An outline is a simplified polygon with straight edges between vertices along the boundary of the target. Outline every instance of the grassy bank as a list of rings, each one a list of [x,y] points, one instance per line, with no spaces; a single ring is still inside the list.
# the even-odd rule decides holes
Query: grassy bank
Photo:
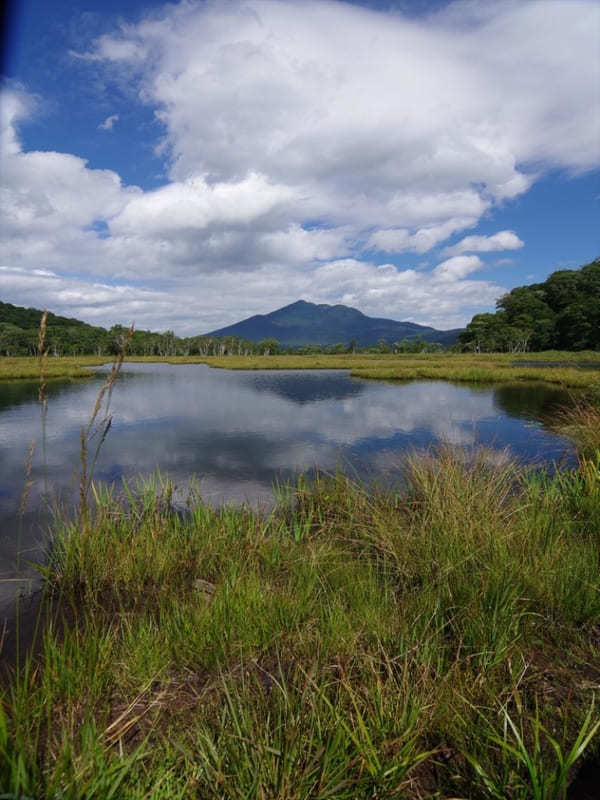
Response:
[[[600,382],[600,369],[582,369],[575,367],[534,367],[511,365],[515,357],[504,354],[485,354],[481,355],[463,354],[382,355],[357,355],[334,356],[263,356],[207,358],[204,362],[213,367],[231,369],[348,369],[353,377],[381,380],[445,380],[461,382],[491,383],[498,382],[541,381],[571,388],[587,388]],[[529,361],[600,361],[600,354],[552,352],[527,355]]]
[[[567,387],[584,388],[600,382],[600,370],[571,367],[533,367],[511,366],[511,362],[518,360],[537,361],[600,362],[600,354],[591,352],[574,353],[550,351],[544,353],[522,354],[518,356],[506,354],[446,354],[392,355],[360,354],[289,356],[240,356],[206,357],[195,356],[151,357],[129,356],[127,362],[159,362],[175,364],[205,363],[212,367],[237,370],[326,369],[348,369],[354,377],[387,380],[407,380],[432,379],[473,382],[543,381]],[[87,377],[89,372],[85,367],[107,363],[108,357],[82,356],[65,358],[47,358],[46,363],[46,377]],[[0,358],[0,379],[39,378],[39,360],[34,358]]]
[[[526,472],[492,452],[478,451],[468,460],[448,450],[407,460],[401,490],[368,490],[340,476],[298,482],[267,517],[247,509],[211,509],[192,497],[188,517],[171,513],[169,484],[143,486],[137,494],[97,491],[95,512],[72,523],[57,522],[52,556],[46,572],[47,592],[57,599],[68,624],[46,627],[39,652],[13,675],[3,695],[0,722],[0,791],[40,798],[255,798],[259,800],[314,798],[563,798],[573,760],[597,747],[598,708],[593,699],[600,682],[600,484],[598,452],[574,471],[549,476]]]
[[[63,378],[83,378],[90,377],[90,372],[85,366],[97,366],[110,361],[110,357],[85,356],[71,357],[66,356],[58,358],[49,357],[45,359],[44,370],[46,379]],[[0,357],[0,380],[16,380],[20,379],[39,380],[40,376],[40,360],[35,357]]]
[[[375,380],[397,381],[416,380],[444,380],[456,382],[480,383],[543,382],[570,388],[586,388],[600,383],[600,370],[586,370],[569,367],[521,367],[491,362],[470,363],[446,363],[435,362],[431,363],[394,364],[389,366],[357,367],[350,372],[353,377]]]

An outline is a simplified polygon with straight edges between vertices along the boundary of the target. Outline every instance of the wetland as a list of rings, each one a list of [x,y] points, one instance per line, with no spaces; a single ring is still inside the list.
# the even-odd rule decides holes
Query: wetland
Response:
[[[476,361],[477,381],[465,380],[474,367],[463,362],[455,382],[440,379],[453,364],[394,361],[366,365],[374,381],[356,377],[325,359],[316,370],[263,369],[260,357],[228,371],[200,363],[126,362],[109,393],[111,425],[88,437],[85,459],[94,480],[84,504],[79,492],[82,461],[81,435],[109,369],[97,364],[86,380],[47,380],[47,413],[38,401],[39,380],[0,383],[0,471],[4,589],[14,594],[15,576],[39,586],[36,603],[19,599],[20,617],[9,620],[3,637],[13,658],[4,666],[0,710],[0,787],[15,797],[132,800],[190,798],[410,798],[578,798],[597,778],[599,716],[593,699],[600,680],[598,652],[600,609],[600,450],[600,411],[592,400],[593,370],[516,367],[490,359]]]

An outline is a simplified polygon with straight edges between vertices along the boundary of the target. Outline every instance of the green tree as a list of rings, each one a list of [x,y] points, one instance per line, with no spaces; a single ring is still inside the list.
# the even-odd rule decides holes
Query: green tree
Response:
[[[277,355],[280,351],[280,346],[278,341],[274,338],[268,338],[259,342],[258,347],[260,352],[264,355]]]

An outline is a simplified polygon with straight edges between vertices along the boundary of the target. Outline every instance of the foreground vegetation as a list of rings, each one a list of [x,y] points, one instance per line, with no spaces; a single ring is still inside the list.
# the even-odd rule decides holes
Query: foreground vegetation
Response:
[[[46,576],[46,603],[54,606],[37,651],[12,673],[3,695],[0,716],[0,791],[34,798],[253,798],[257,800],[309,798],[562,798],[580,760],[598,749],[599,712],[593,698],[600,682],[598,647],[600,624],[600,454],[587,434],[600,428],[600,412],[583,405],[560,423],[577,426],[583,457],[573,472],[528,473],[496,452],[441,452],[408,458],[400,487],[388,490],[356,485],[343,475],[319,477],[282,492],[271,514],[232,508],[213,510],[191,495],[187,514],[172,513],[170,483],[158,482],[122,492],[92,487],[94,501],[72,522],[57,518]]]
[[[506,354],[423,354],[415,355],[385,355],[377,354],[234,356],[212,357],[190,356],[150,357],[128,356],[127,362],[165,362],[173,364],[204,363],[216,368],[237,369],[348,369],[354,377],[389,380],[433,379],[474,382],[542,381],[569,387],[589,387],[600,381],[600,369],[581,369],[572,366],[546,367],[511,365],[516,357]],[[106,362],[106,357],[96,356],[46,358],[45,363],[46,378],[78,378],[90,376],[89,366],[97,366]],[[38,379],[40,366],[38,357],[0,358],[0,379]],[[533,362],[600,362],[600,353],[591,351],[575,352],[548,351],[543,353],[527,354],[526,360]]]

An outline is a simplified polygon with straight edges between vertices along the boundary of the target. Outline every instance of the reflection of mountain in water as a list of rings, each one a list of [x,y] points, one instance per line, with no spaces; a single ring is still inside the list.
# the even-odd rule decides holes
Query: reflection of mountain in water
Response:
[[[519,419],[534,419],[540,421],[547,419],[561,407],[569,404],[570,394],[563,389],[550,387],[543,384],[535,384],[534,391],[531,384],[524,383],[498,386],[494,388],[493,395],[495,405],[509,415]]]
[[[356,397],[365,391],[367,383],[352,379],[341,372],[316,374],[279,372],[277,373],[248,375],[243,383],[256,392],[265,392],[301,405],[324,400],[344,400],[352,397]]]

